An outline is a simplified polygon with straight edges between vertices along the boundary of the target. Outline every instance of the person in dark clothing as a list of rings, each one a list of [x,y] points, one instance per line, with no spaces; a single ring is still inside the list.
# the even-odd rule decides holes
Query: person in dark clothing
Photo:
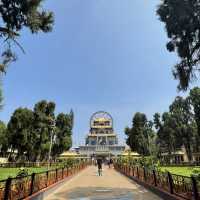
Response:
[[[110,158],[107,162],[109,169],[110,167]]]
[[[99,176],[102,176],[102,159],[98,158],[97,160],[98,172]]]
[[[108,165],[110,169],[113,163],[112,159],[111,158],[108,160]]]

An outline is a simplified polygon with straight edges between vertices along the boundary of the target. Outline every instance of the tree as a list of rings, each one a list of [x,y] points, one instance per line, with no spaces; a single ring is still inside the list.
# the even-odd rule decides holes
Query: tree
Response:
[[[8,46],[1,52],[2,62],[0,66],[0,71],[6,73],[6,68],[10,62],[15,61],[16,57],[12,50],[12,45],[15,44],[18,46],[24,51],[22,47],[17,40],[20,36],[22,29],[27,28],[34,34],[41,31],[46,33],[51,31],[54,20],[53,13],[45,10],[41,7],[44,0],[1,0],[0,5],[0,16],[1,20],[0,33],[0,38],[4,41],[4,45]]]
[[[176,143],[176,140],[174,128],[174,120],[169,112],[166,112],[162,114],[162,118],[159,113],[156,113],[154,116],[154,121],[155,127],[157,130],[157,137],[156,141],[157,145],[158,146],[160,151],[159,154],[166,151],[170,154],[179,146],[179,143]]]
[[[195,141],[197,136],[196,127],[196,123],[194,119],[194,116],[192,106],[190,100],[190,98],[185,98],[177,96],[175,99],[169,107],[169,112],[167,112],[163,113],[162,118],[161,120],[160,114],[156,113],[154,116],[154,121],[155,127],[157,130],[157,145],[158,143],[160,149],[160,153],[167,151],[169,155],[173,152],[174,152],[179,148],[183,146],[185,147],[188,158],[191,162],[192,158],[192,153],[196,147],[196,141]]]
[[[127,145],[129,145],[132,151],[136,151],[141,154],[145,156],[150,154],[150,148],[149,150],[150,144],[150,137],[152,137],[153,136],[152,123],[147,121],[146,115],[138,112],[138,113],[135,114],[132,121],[132,127],[130,128],[126,127],[125,129],[125,133],[127,136]]]
[[[191,103],[193,107],[195,119],[197,125],[199,137],[200,137],[200,88],[196,87],[194,88],[191,90],[190,89],[190,93],[189,97],[191,101]]]
[[[168,51],[173,52],[177,52],[181,62],[175,65],[173,73],[175,78],[179,80],[178,89],[185,90],[188,88],[190,82],[194,80],[199,72],[200,68],[199,66],[200,60],[200,9],[199,0],[161,0],[161,4],[159,6],[157,10],[157,14],[159,15],[160,19],[165,25],[168,37],[170,40],[167,44]]]
[[[56,136],[56,142],[53,147],[53,151],[54,157],[59,154],[60,154],[64,151],[66,151],[70,149],[72,145],[72,135],[73,121],[73,117],[74,115],[72,111],[68,114],[61,113],[57,116],[56,121],[56,129],[57,127]]]
[[[7,128],[4,122],[0,121],[0,150],[1,156],[5,156],[7,152],[9,146],[8,141],[7,132]]]
[[[170,106],[170,113],[171,113],[174,120],[174,126],[176,141],[178,141],[185,147],[186,151],[189,161],[193,160],[192,159],[193,145],[195,141],[196,131],[196,123],[195,123],[191,105],[189,99],[189,98],[184,99],[184,98],[177,96],[174,101]]]
[[[8,124],[8,141],[10,146],[12,150],[17,150],[18,155],[17,157],[19,160],[23,158],[25,156],[27,156],[27,158],[30,158],[33,151],[34,141],[35,139],[32,130],[33,130],[32,123],[33,125],[34,116],[32,110],[26,109],[28,108],[19,108],[15,110]]]
[[[196,123],[197,135],[195,136],[195,140],[194,144],[195,146],[195,150],[193,150],[197,152],[200,151],[200,88],[196,87],[191,90],[190,91],[189,97],[188,97],[193,108],[194,115],[194,119]]]
[[[36,136],[35,151],[35,155],[36,153],[35,159],[40,160],[45,160],[47,159],[50,146],[51,133],[53,130],[52,131],[54,120],[55,122],[55,113],[54,115],[55,107],[55,103],[53,102],[48,102],[44,100],[41,101],[35,104],[34,109],[34,131]]]
[[[64,114],[62,113],[55,117],[55,106],[56,106],[54,102],[47,102],[46,100],[42,100],[35,104],[34,111],[26,108],[19,108],[15,110],[8,124],[7,129],[5,125],[0,120],[0,153],[5,153],[9,147],[13,151],[11,152],[17,151],[17,159],[21,161],[27,160],[28,161],[40,161],[47,160],[48,158],[50,148],[50,144],[52,144],[52,149],[51,154],[54,158],[65,150],[69,150],[72,145],[72,131],[74,120],[74,115],[72,110],[69,114]]]
[[[2,85],[0,83],[0,110],[4,109],[3,108],[3,98]]]

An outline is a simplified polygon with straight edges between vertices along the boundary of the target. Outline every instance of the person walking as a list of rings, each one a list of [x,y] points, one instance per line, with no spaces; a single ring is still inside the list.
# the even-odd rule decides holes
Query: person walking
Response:
[[[107,162],[109,169],[110,167],[110,158]]]
[[[98,175],[101,176],[102,176],[102,160],[103,159],[99,158],[97,160],[98,171]]]
[[[109,164],[110,162],[109,168],[112,167],[113,163],[112,157],[111,159],[110,157]]]

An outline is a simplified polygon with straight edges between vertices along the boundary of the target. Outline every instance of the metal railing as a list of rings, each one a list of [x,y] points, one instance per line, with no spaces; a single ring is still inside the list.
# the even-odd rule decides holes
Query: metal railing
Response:
[[[52,167],[57,166],[61,163],[57,162],[49,162],[51,163],[45,162],[10,162],[8,163],[0,163],[0,167],[3,168],[14,168],[25,167],[29,168],[30,167],[48,167],[49,164]]]
[[[179,197],[186,200],[200,200],[200,181],[199,181],[193,177],[182,176],[174,174],[172,174],[169,172],[166,173],[158,171],[152,170],[142,167],[135,166],[131,166],[126,164],[121,164],[115,163],[114,166],[116,170],[126,175],[127,176],[134,178],[134,179],[145,183],[149,185],[157,188],[164,192],[166,192]]]
[[[120,152],[124,150],[124,147],[119,145],[90,145],[88,146],[81,146],[80,149],[81,152],[85,152],[90,151],[90,152],[99,151],[120,151]]]
[[[37,173],[33,173],[30,175],[22,177],[10,178],[0,181],[0,200],[20,200],[28,197],[38,192],[43,189],[48,187],[65,178],[73,175],[77,173],[86,167],[89,163],[87,162],[83,162],[70,167],[66,167],[54,169],[43,172]]]

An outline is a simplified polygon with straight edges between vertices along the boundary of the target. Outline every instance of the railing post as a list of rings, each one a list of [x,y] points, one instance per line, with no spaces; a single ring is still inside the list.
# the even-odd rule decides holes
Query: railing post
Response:
[[[143,171],[144,175],[143,173],[144,177],[144,181],[146,182],[146,172],[145,167],[143,167]]]
[[[154,184],[156,187],[157,185],[157,181],[156,174],[155,170],[151,171],[153,172]]]
[[[137,166],[137,177],[139,180],[139,170]]]
[[[64,166],[62,169],[62,179],[64,179]]]
[[[195,177],[192,176],[191,178],[192,182],[193,190],[194,200],[199,200],[199,196],[198,191],[197,182],[195,178]]]
[[[4,196],[4,200],[8,200],[9,198],[10,193],[11,189],[11,186],[12,178],[9,177],[6,181],[5,186]]]
[[[132,175],[134,178],[135,174],[135,172],[134,174],[135,170],[135,167],[132,167]]]
[[[173,193],[173,180],[170,172],[168,172],[168,176],[169,190],[172,195]]]
[[[47,179],[46,183],[46,187],[48,187],[49,175],[49,171],[47,171],[46,174],[46,181]]]
[[[69,176],[69,170],[67,166],[67,176]]]
[[[31,178],[30,192],[30,195],[32,195],[34,191],[34,183],[35,177],[35,173],[32,173]]]
[[[58,169],[56,167],[56,178],[55,182],[57,182],[58,178]]]

